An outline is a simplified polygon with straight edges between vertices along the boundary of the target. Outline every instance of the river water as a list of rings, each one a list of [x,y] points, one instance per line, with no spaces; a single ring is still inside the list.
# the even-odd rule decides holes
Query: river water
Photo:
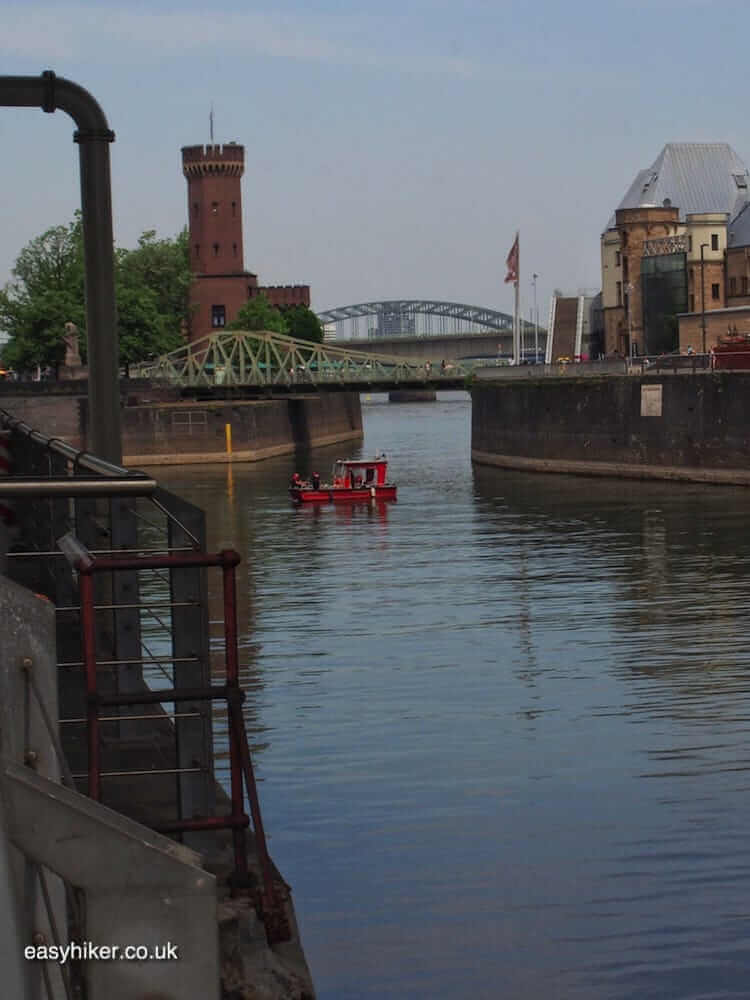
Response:
[[[365,445],[230,469],[186,467],[164,470],[161,482],[207,509],[212,547],[232,543],[244,556],[239,589],[247,711],[271,853],[293,889],[303,942],[320,998],[518,998],[543,1000],[749,997],[750,993],[750,682],[747,633],[750,581],[748,493],[742,489],[545,476],[471,467],[470,401],[457,392],[430,404],[389,404],[383,395],[363,399]],[[386,449],[400,498],[384,508],[292,508],[285,493],[291,471],[327,473],[336,452],[371,454]]]

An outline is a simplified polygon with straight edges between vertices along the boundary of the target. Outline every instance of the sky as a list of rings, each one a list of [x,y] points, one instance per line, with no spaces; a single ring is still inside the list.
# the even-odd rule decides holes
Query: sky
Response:
[[[455,301],[513,312],[513,286],[504,283],[505,257],[520,230],[522,310],[528,316],[534,271],[542,323],[554,288],[570,293],[600,288],[599,237],[610,215],[638,170],[651,164],[667,141],[723,141],[750,162],[750,137],[744,113],[747,5],[739,0],[512,0],[376,0],[215,0],[212,6],[195,1],[2,2],[0,74],[36,76],[47,68],[83,86],[99,101],[117,138],[111,149],[115,244],[131,248],[145,229],[173,237],[187,222],[186,183],[181,172],[180,147],[209,141],[209,113],[213,105],[215,140],[242,142],[247,153],[243,189],[245,264],[263,284],[310,283],[314,310],[391,298],[428,298]],[[77,146],[71,141],[75,125],[66,113],[0,107],[0,286],[8,280],[20,249],[49,227],[70,221],[80,204]]]

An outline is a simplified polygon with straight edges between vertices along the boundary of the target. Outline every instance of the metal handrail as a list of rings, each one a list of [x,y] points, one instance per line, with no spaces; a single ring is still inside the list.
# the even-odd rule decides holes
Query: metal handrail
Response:
[[[73,462],[74,469],[81,468],[99,475],[115,478],[149,478],[145,473],[139,472],[108,462],[89,452],[77,449],[60,438],[52,437],[43,434],[0,407],[0,422],[4,428],[20,433],[31,441],[44,447],[50,451]]]

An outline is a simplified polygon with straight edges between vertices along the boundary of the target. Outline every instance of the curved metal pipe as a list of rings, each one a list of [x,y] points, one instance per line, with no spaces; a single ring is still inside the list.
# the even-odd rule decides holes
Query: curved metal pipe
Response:
[[[82,222],[83,226],[88,353],[88,449],[106,461],[119,464],[122,458],[120,419],[119,362],[114,277],[114,260],[109,145],[115,137],[100,106],[90,93],[74,82],[46,71],[39,76],[0,76],[0,106],[37,107],[50,114],[58,109],[68,112],[78,127],[73,140],[79,144]]]

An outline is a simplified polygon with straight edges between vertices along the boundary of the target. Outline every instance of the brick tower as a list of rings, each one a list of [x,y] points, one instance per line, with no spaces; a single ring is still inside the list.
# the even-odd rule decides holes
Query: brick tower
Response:
[[[223,327],[234,319],[240,307],[257,292],[257,276],[244,270],[243,255],[241,180],[244,170],[244,146],[234,143],[222,145],[190,146],[182,148],[183,173],[188,183],[188,210],[190,241],[190,262],[192,274],[190,340],[194,340]]]

